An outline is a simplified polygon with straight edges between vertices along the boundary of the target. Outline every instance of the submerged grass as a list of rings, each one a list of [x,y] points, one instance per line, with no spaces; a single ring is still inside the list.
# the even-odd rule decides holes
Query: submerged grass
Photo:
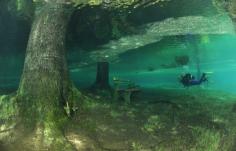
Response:
[[[167,90],[161,89],[159,90],[144,90],[141,95],[135,97],[129,105],[121,102],[123,101],[113,103],[104,101],[103,98],[89,102],[87,105],[87,110],[78,126],[83,130],[88,131],[90,138],[95,140],[100,148],[106,150],[149,151],[233,151],[233,147],[235,146],[236,131],[235,126],[236,121],[234,107],[236,96],[230,95],[220,92],[202,90],[198,89],[188,90]],[[92,124],[92,130],[89,128]],[[88,122],[88,119],[93,122]]]
[[[121,100],[117,102],[112,102],[108,99],[101,97],[91,95],[90,97],[95,99],[86,99],[83,109],[79,110],[71,121],[67,126],[65,130],[65,135],[76,148],[81,151],[91,150],[92,151],[118,150],[133,151],[234,151],[236,144],[236,114],[235,107],[236,101],[236,96],[230,95],[220,92],[202,90],[198,89],[188,90],[169,90],[159,89],[157,90],[143,90],[141,94],[134,97],[131,103],[127,105]],[[4,101],[4,97],[1,97],[0,105]]]
[[[194,137],[196,138],[196,142],[193,148],[190,149],[190,151],[216,151],[220,149],[220,145],[221,135],[219,132],[210,130],[209,129],[205,129],[200,127],[196,127],[193,129]]]

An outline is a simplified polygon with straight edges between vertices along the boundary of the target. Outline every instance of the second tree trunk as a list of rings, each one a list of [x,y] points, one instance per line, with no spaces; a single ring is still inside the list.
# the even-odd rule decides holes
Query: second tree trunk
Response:
[[[111,89],[109,83],[109,63],[107,62],[98,62],[97,65],[97,69],[96,80],[93,86],[92,87],[93,89],[100,90],[109,90]]]

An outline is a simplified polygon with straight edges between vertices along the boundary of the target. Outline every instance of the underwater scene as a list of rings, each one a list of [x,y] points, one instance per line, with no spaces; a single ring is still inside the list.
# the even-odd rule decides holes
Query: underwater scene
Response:
[[[236,0],[0,0],[0,151],[236,151],[236,5]]]

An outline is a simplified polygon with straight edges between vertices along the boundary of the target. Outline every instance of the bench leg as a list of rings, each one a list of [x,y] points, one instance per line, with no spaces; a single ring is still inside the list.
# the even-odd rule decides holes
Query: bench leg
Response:
[[[115,91],[113,95],[113,99],[114,101],[118,101],[119,97],[119,92],[115,90]]]
[[[126,104],[130,104],[131,100],[130,102],[131,98],[131,92],[125,92],[124,95],[124,99]]]

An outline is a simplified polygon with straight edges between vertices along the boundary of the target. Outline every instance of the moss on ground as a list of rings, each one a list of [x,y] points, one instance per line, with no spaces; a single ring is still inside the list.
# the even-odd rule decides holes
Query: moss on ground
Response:
[[[152,90],[144,91],[142,95],[136,97],[130,105],[126,105],[121,102],[109,103],[109,99],[105,102],[103,98],[93,96],[101,99],[86,101],[86,109],[75,123],[73,128],[77,127],[78,130],[86,132],[88,136],[96,142],[97,148],[104,150],[120,150],[135,151],[139,150],[162,151],[219,151],[232,151],[235,144],[235,132],[236,115],[234,111],[235,96],[220,92],[199,90],[200,89],[193,89],[191,90]]]
[[[39,128],[38,133],[48,137],[43,140],[52,145],[50,149],[57,150],[76,150],[84,151],[88,150],[95,151],[116,150],[137,151],[141,150],[156,151],[231,151],[235,148],[236,132],[236,119],[235,104],[236,96],[227,94],[220,92],[193,89],[191,90],[144,90],[141,95],[134,98],[132,102],[128,105],[121,101],[111,103],[110,101],[105,98],[90,94],[90,98],[79,94],[75,96],[84,100],[79,109],[71,120],[64,122],[68,125],[60,129],[54,128],[56,123],[50,123],[51,120],[45,121],[45,128]],[[31,135],[21,137],[25,145],[34,139],[36,147],[40,143],[40,139]],[[13,108],[4,108],[8,114],[2,114],[1,117],[9,117],[15,112],[11,112]],[[0,105],[4,102],[5,106],[7,96],[1,97]]]

